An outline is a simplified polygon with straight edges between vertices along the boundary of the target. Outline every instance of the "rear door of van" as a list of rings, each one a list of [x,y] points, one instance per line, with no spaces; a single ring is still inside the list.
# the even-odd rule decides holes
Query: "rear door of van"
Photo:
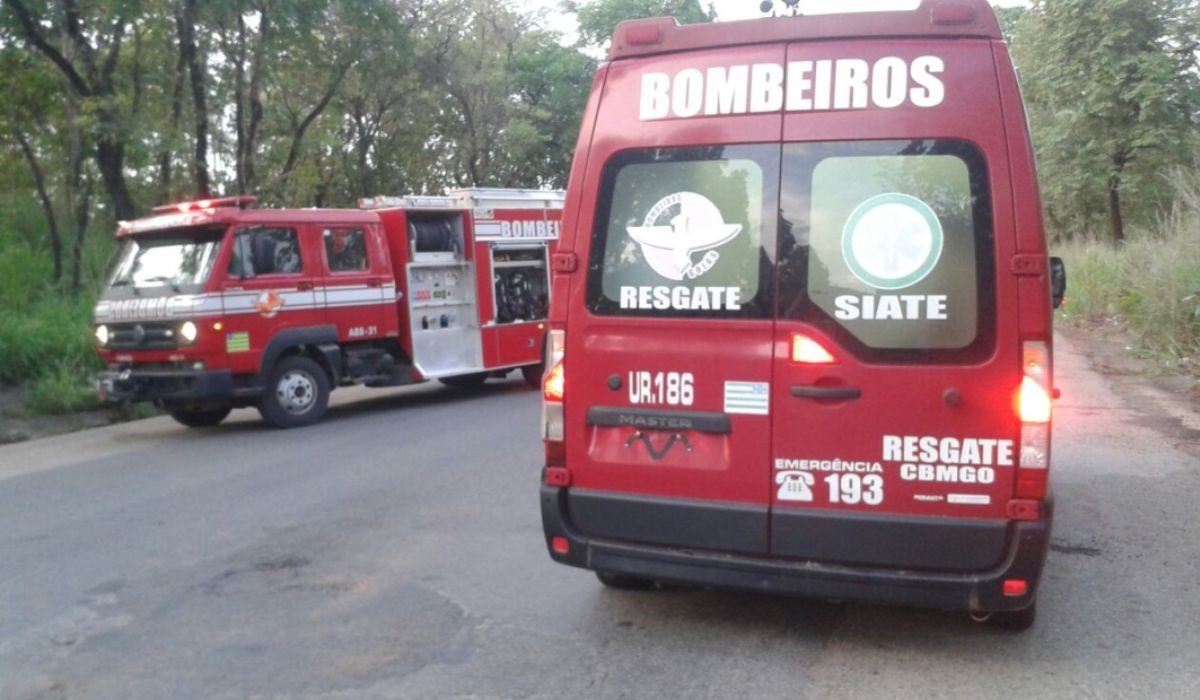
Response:
[[[800,109],[784,115],[781,167],[779,306],[773,346],[771,555],[853,565],[963,571],[983,570],[1000,563],[1006,550],[1006,507],[1014,489],[1014,443],[1021,428],[1012,403],[1020,378],[1016,285],[1008,267],[1015,247],[1004,119],[990,41],[981,40],[799,42],[788,47],[789,80],[809,80]]]
[[[582,182],[575,240],[581,271],[572,277],[566,349],[565,442],[571,477],[568,505],[573,525],[587,536],[674,546],[762,554],[768,551],[771,470],[770,393],[774,323],[774,267],[777,241],[780,113],[702,116],[705,99],[746,105],[747,75],[752,64],[782,65],[787,47],[776,44],[616,61],[609,65]],[[667,89],[658,85],[671,80],[693,81],[695,89],[679,91],[674,112],[694,115],[688,119],[663,119]],[[733,87],[722,93],[698,88],[712,68]]]

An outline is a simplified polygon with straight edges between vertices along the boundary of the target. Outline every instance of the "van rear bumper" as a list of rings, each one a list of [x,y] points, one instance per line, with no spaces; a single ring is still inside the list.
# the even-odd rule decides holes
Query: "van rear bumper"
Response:
[[[573,527],[568,512],[567,488],[541,485],[541,501],[544,531],[549,553],[554,560],[567,565],[671,583],[739,589],[824,599],[880,602],[921,607],[988,612],[1024,609],[1033,603],[1048,547],[1053,511],[1053,500],[1044,501],[1040,520],[1012,522],[1006,555],[1000,564],[989,570],[964,573],[853,566],[762,556],[754,556],[587,537]],[[1025,580],[1028,592],[1020,596],[1004,596],[1003,581],[1010,579]],[[569,545],[567,553],[556,553],[550,542],[555,537],[565,537]]]

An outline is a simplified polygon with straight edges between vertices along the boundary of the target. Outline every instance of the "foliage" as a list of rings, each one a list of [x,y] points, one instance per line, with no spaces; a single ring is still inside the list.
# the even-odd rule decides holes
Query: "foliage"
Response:
[[[1058,254],[1064,257],[1068,272],[1068,303],[1061,312],[1068,321],[1093,322],[1114,322],[1130,331],[1139,347],[1150,351],[1169,365],[1200,374],[1200,170],[1173,172],[1175,203],[1174,208],[1151,228],[1135,230],[1123,246],[1115,248],[1076,241],[1059,246]]]
[[[573,0],[565,0],[564,7],[577,14],[579,26],[580,44],[585,46],[600,47],[606,46],[617,24],[626,19],[666,16],[673,16],[682,24],[712,22],[717,17],[711,5],[701,6],[701,0],[594,0],[584,3]]]
[[[1126,219],[1147,223],[1169,203],[1170,191],[1161,175],[1169,166],[1192,163],[1200,143],[1200,76],[1197,72],[1197,50],[1200,46],[1200,18],[1194,0],[1038,0],[1018,18],[1014,38],[1014,56],[1020,72],[1038,156],[1046,213],[1055,233],[1069,237],[1088,233],[1107,223],[1112,240],[1123,240]]]

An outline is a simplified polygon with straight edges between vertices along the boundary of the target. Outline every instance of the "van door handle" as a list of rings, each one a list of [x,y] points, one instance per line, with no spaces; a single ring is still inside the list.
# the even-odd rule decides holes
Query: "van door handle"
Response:
[[[301,281],[297,283],[297,289],[300,291],[310,291],[314,289],[314,284],[309,281]]]
[[[366,282],[367,287],[372,288],[377,288],[382,287],[382,280],[378,278],[369,278]]]
[[[790,389],[790,394],[796,397],[818,399],[857,399],[861,397],[861,389],[857,387],[826,387],[807,385],[793,385]]]

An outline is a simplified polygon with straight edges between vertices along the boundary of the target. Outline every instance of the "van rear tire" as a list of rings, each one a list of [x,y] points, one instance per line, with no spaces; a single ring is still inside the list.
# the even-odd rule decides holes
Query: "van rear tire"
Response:
[[[595,573],[598,580],[606,587],[619,590],[642,591],[653,590],[657,586],[653,580],[632,576],[603,571],[596,571]]]

